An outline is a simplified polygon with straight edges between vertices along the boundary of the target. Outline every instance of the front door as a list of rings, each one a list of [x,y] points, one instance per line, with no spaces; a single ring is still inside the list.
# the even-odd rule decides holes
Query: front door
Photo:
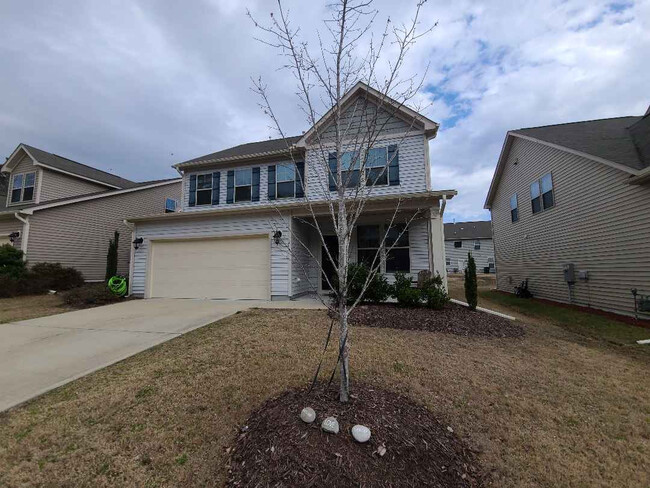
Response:
[[[338,259],[338,240],[337,236],[324,236],[324,244],[321,250],[321,261],[323,273],[321,284],[322,291],[331,291],[332,289],[329,283],[333,284],[337,273]],[[327,251],[328,249],[330,254],[335,262],[334,264],[328,255]]]

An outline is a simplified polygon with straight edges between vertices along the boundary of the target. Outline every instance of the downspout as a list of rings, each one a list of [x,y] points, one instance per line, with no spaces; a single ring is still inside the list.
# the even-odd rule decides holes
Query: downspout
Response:
[[[21,237],[21,249],[23,253],[23,260],[26,261],[27,259],[27,248],[29,233],[30,224],[28,216],[22,217],[19,212],[15,212],[14,217],[18,220],[23,223],[23,229]]]
[[[132,287],[134,267],[135,250],[133,242],[135,239],[135,224],[130,223],[125,219],[123,221],[126,226],[131,229],[132,233],[131,238],[129,243],[130,247],[129,271],[128,284],[128,291],[127,296],[130,296],[132,293]]]

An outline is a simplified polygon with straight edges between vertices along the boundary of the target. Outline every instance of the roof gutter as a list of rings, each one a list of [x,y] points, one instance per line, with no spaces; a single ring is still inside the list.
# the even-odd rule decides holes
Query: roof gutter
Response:
[[[650,183],[650,167],[648,167],[635,176],[629,178],[627,182],[628,184],[641,185],[648,183]]]

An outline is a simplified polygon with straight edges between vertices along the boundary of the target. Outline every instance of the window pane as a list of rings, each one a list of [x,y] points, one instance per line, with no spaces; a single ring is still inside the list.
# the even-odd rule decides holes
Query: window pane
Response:
[[[454,247],[457,248],[462,248],[462,241],[455,241],[454,243]]]
[[[543,194],[543,197],[542,195],[544,209],[547,209],[553,207],[554,203],[554,195],[552,190]]]
[[[387,252],[386,261],[386,273],[393,273],[399,271],[406,272],[410,272],[410,265],[409,248],[403,248],[397,249],[395,248]]]
[[[355,151],[356,152],[346,152],[342,154],[341,159],[341,167],[343,171],[353,169],[360,169],[360,161],[358,157],[359,153]]]
[[[276,181],[280,182],[295,181],[295,165],[291,164],[276,165]]]
[[[31,187],[25,188],[23,191],[23,201],[29,201],[33,199],[34,188],[32,185]]]
[[[342,171],[342,180],[343,184],[349,188],[353,188],[359,185],[360,178],[359,177],[359,170],[355,170],[351,171]]]
[[[367,152],[366,168],[378,167],[382,168],[386,166],[387,160],[387,147],[381,148],[372,148]]]
[[[365,226],[357,226],[357,248],[378,248],[380,243],[380,235],[379,226],[373,225],[369,225]]]
[[[533,214],[537,213],[541,211],[541,198],[538,196],[531,201],[532,205],[532,210]]]
[[[478,241],[477,239],[474,243],[474,249],[476,250],[480,250],[481,246],[479,239]]]
[[[530,189],[531,199],[533,199],[540,196],[539,182],[535,181],[530,185]]]
[[[294,197],[294,181],[290,181],[288,182],[282,182],[277,184],[277,193],[276,198],[289,198]]]
[[[385,241],[387,247],[395,246],[400,247],[406,247],[409,245],[408,230],[403,232],[405,226],[402,224],[398,224],[392,226],[387,232]]]
[[[374,266],[377,267],[380,265],[380,261],[379,257],[375,258],[378,252],[378,249],[359,249],[357,253],[357,257],[358,263],[362,263],[369,267],[373,267],[373,260],[374,262]]]
[[[176,202],[174,199],[168,198],[167,197],[165,204],[165,210],[173,212],[176,210]]]
[[[516,209],[518,205],[517,204],[517,194],[515,194],[511,197],[510,201],[510,205],[511,209]]]
[[[235,171],[235,185],[238,186],[247,185],[251,185],[252,179],[252,173],[250,168],[245,169],[240,169]]]
[[[16,189],[20,189],[22,188],[23,180],[23,175],[21,174],[17,174],[19,175],[15,175],[13,181],[13,188]]]
[[[20,188],[12,190],[11,198],[11,202],[14,203],[19,202],[21,197],[21,189]]]
[[[199,205],[206,205],[211,204],[211,197],[212,191],[210,190],[198,190],[196,194],[196,204]]]
[[[34,186],[35,178],[35,173],[30,173],[25,176],[25,187],[32,186]]]
[[[377,185],[388,185],[388,170],[383,167],[378,168],[373,168],[366,170],[367,174],[367,178],[366,185],[370,186]]]
[[[212,185],[212,174],[201,174],[203,175],[198,175],[197,180],[197,189],[211,189]]]
[[[251,201],[251,186],[243,186],[239,187],[235,187],[235,200],[236,202],[247,201]]]
[[[541,189],[542,193],[545,193],[553,189],[551,173],[544,175],[541,180]]]

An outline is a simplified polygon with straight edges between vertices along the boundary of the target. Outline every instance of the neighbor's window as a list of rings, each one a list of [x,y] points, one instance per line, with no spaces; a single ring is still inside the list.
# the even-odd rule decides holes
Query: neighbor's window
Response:
[[[170,198],[166,198],[165,205],[165,213],[172,213],[176,211],[177,203],[176,199]]]
[[[366,161],[366,185],[372,186],[373,185],[388,185],[388,166],[387,168],[388,150],[387,146],[380,148],[372,148],[368,150]]]
[[[11,203],[24,202],[33,200],[34,196],[35,172],[30,173],[13,175],[11,198]]]
[[[341,159],[342,183],[349,188],[358,186],[360,181],[360,164],[359,151],[353,152],[346,152],[342,154]]]
[[[197,175],[196,196],[196,205],[211,205],[212,187],[212,173],[207,174],[201,174]]]
[[[392,226],[386,230],[386,273],[394,273],[400,271],[410,273],[410,263],[409,240],[408,230],[404,224],[398,224]]]
[[[475,240],[474,243],[474,250],[479,250],[481,249],[481,245],[480,240]]]
[[[490,257],[487,261],[488,261],[488,267],[492,269],[493,268],[495,267],[494,260],[495,259]]]
[[[519,220],[518,213],[518,200],[516,192],[511,198],[510,200],[511,216],[511,220],[513,223],[518,221]]]
[[[454,247],[457,248],[462,248],[462,241],[454,241]]]
[[[296,173],[294,164],[288,163],[290,164],[280,164],[276,165],[276,198],[293,198],[295,195],[295,187]]]
[[[379,251],[381,239],[380,232],[380,226],[376,225],[359,225],[357,228],[357,259],[358,263],[363,263],[370,267],[374,264],[376,266],[380,263],[379,258],[375,259],[375,257]]]
[[[554,199],[552,177],[550,172],[538,180],[532,183],[530,187],[532,210],[533,214],[538,213],[543,210],[549,209],[554,206]]]
[[[235,170],[235,187],[234,202],[251,201],[252,189],[252,172],[251,168],[246,168],[244,169],[239,169]]]
[[[450,258],[446,258],[446,266],[450,266],[451,264],[451,262]]]

